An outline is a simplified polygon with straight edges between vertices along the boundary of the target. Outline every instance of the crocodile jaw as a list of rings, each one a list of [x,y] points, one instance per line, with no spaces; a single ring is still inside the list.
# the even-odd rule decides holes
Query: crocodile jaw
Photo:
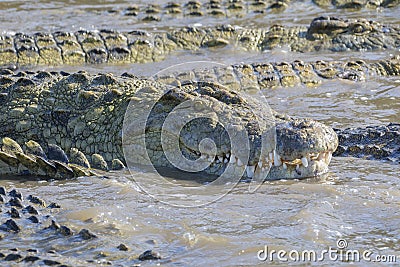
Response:
[[[321,152],[319,158],[311,159],[307,160],[307,166],[306,168],[301,159],[296,160],[297,164],[295,163],[290,164],[285,162],[283,162],[281,166],[272,166],[267,176],[266,180],[287,179],[301,179],[315,177],[322,175],[328,172],[328,166],[332,157],[332,151],[328,151],[326,152]]]
[[[182,149],[185,155],[189,155],[189,158],[199,158],[211,164],[205,171],[206,173],[219,176],[226,172],[230,175],[236,177],[239,175],[245,179],[267,180],[290,179],[300,179],[319,176],[328,172],[328,166],[331,160],[333,151],[335,151],[338,145],[338,139],[336,134],[332,128],[328,127],[321,123],[308,119],[293,119],[285,116],[285,120],[277,119],[274,131],[276,131],[276,146],[270,145],[266,152],[261,152],[261,146],[253,145],[254,151],[246,162],[242,159],[230,151],[226,152],[218,151],[216,156],[212,157],[197,150],[190,149],[184,146]]]
[[[124,152],[128,167],[136,164],[151,165],[157,169],[165,167],[193,173],[194,164],[197,172],[215,176],[225,175],[233,178],[258,178],[263,180],[282,179],[294,179],[318,176],[326,172],[331,158],[331,152],[337,148],[337,136],[331,128],[312,120],[293,119],[289,117],[279,115],[266,109],[258,99],[250,97],[246,98],[226,88],[209,83],[201,84],[192,84],[186,88],[176,88],[165,94],[157,103],[146,118],[141,117],[142,111],[139,107],[139,103],[134,103],[128,112],[131,127],[125,128]],[[245,133],[246,138],[242,138],[239,142],[231,139],[229,132],[231,126],[235,129],[230,132],[237,136]],[[208,138],[214,140],[215,147],[205,145],[201,142]],[[141,132],[136,121],[146,121],[145,130]],[[176,118],[168,121],[167,117],[172,110],[177,110]],[[197,118],[196,111],[200,117],[208,113],[207,118]],[[247,147],[240,143],[249,143]],[[254,116],[255,112],[262,116]]]

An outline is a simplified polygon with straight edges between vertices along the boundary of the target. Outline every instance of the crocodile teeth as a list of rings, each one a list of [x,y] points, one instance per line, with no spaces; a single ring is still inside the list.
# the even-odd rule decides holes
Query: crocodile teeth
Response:
[[[273,154],[271,151],[269,154],[269,160],[272,161],[273,159]],[[274,151],[275,151],[275,150],[274,149]]]
[[[228,164],[228,159],[226,157],[223,162],[226,164],[227,162]]]
[[[239,159],[241,158],[237,158],[237,164],[239,167],[243,165],[242,161]]]
[[[301,159],[302,163],[304,166],[305,167],[307,168],[309,164],[307,158],[306,157],[302,157]]]
[[[271,168],[273,164],[272,163],[270,160],[269,164],[269,168]]]
[[[260,169],[262,166],[263,165],[261,161],[260,160],[257,164]]]
[[[255,167],[256,166],[246,166],[246,171],[247,175],[249,178],[253,178],[254,177]]]
[[[287,167],[286,163],[283,163],[283,169],[287,169]]]
[[[279,154],[277,154],[275,150],[273,151],[274,157],[274,166],[281,166],[282,164],[281,158],[280,158]]]
[[[330,162],[332,158],[332,152],[330,151],[326,154],[328,154],[327,157],[327,163],[331,163]]]
[[[300,168],[298,163],[296,166],[296,170],[299,171],[299,167]]]
[[[227,153],[226,156],[229,160],[230,157],[230,153]]]
[[[221,162],[223,162],[224,158],[223,160],[223,156],[218,156],[218,160]]]

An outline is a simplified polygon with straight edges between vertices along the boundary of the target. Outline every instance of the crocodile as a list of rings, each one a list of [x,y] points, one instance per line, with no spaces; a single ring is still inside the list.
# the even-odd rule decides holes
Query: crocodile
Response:
[[[326,172],[332,153],[338,145],[337,135],[331,128],[310,119],[296,119],[270,111],[256,97],[244,97],[237,91],[212,82],[189,82],[173,87],[163,95],[167,85],[156,81],[134,77],[128,74],[117,76],[106,74],[95,75],[81,72],[71,74],[65,73],[34,72],[21,75],[14,75],[12,82],[2,86],[0,129],[3,137],[11,137],[3,146],[2,158],[7,162],[15,161],[14,166],[7,163],[1,169],[2,174],[11,174],[27,172],[20,165],[28,166],[34,174],[44,171],[41,166],[45,165],[46,174],[55,174],[54,162],[46,162],[46,157],[40,148],[41,153],[33,153],[40,143],[47,151],[49,144],[54,144],[71,154],[81,162],[95,161],[106,170],[108,165],[117,162],[119,167],[126,163],[127,158],[135,163],[147,165],[147,154],[153,166],[173,169],[174,165],[168,161],[165,155],[169,148],[161,147],[160,133],[163,126],[163,122],[169,111],[179,104],[188,102],[197,108],[213,106],[211,119],[195,120],[179,133],[179,145],[182,155],[191,160],[199,159],[208,162],[212,156],[212,164],[202,172],[211,175],[219,175],[228,169],[235,175],[246,169],[245,178],[252,178],[259,172],[270,169],[267,179],[285,178],[290,179],[317,176]],[[234,149],[226,129],[215,118],[223,120],[233,127],[236,136],[248,133],[249,151],[248,157],[241,155],[243,148]],[[157,103],[147,119],[145,135],[146,141],[145,150],[135,132],[137,127],[135,119],[141,117],[143,106],[148,105],[147,101]],[[215,141],[217,147],[214,153],[205,145],[202,149],[201,141],[208,136]],[[124,148],[132,148],[128,158]],[[122,134],[124,125],[128,125],[125,129],[125,142]],[[125,114],[130,114],[130,121],[126,122]],[[276,138],[271,131],[271,127],[275,128]],[[23,151],[16,142],[27,148]],[[72,167],[64,164],[63,170]],[[29,140],[36,141],[24,145]]]
[[[353,128],[339,129],[335,129],[339,139],[339,145],[337,150],[335,151],[334,156],[352,156],[370,159],[388,160],[396,163],[400,163],[400,123],[389,123],[388,125],[372,126]]]
[[[191,18],[202,17],[223,19],[230,18],[247,18],[252,14],[256,15],[266,13],[273,13],[282,12],[288,8],[292,1],[286,0],[271,0],[227,1],[212,0],[203,2],[190,0],[184,3],[173,2],[169,2],[163,5],[157,4],[135,4],[121,9],[116,8],[104,10],[91,10],[93,13],[102,15],[105,14],[125,16],[131,18],[135,18],[139,21],[148,22],[153,22],[181,18]],[[399,1],[393,0],[386,1],[366,0],[314,0],[313,3],[320,7],[333,7],[341,9],[356,9],[367,8],[371,9],[382,8],[392,8],[399,5]]]
[[[244,17],[251,13],[260,14],[268,11],[273,12],[282,12],[288,7],[291,1],[289,0],[274,0],[270,1],[260,0],[238,1],[225,1],[211,0],[207,2],[201,2],[192,0],[185,3],[169,2],[164,5],[154,4],[134,4],[122,9],[112,9],[106,10],[107,13],[113,15],[118,14],[129,17],[134,17],[145,22],[154,22],[169,18],[192,17],[203,17],[203,16],[219,18],[240,17]],[[104,11],[100,10],[95,10],[91,12],[104,14]]]
[[[259,28],[246,28],[227,25],[208,27],[186,27],[166,32],[154,33],[138,30],[123,32],[107,29],[96,31],[81,30],[74,32],[57,31],[52,33],[46,32],[41,32],[30,35],[22,33],[4,34],[0,36],[0,66],[9,66],[16,65],[20,66],[49,65],[54,66],[63,64],[78,65],[86,63],[143,63],[160,61],[175,51],[183,50],[194,51],[202,48],[217,49],[230,45],[248,51],[262,51],[269,50],[279,47],[287,47],[292,51],[308,52],[313,51],[358,51],[392,49],[400,48],[400,30],[397,26],[383,25],[377,22],[361,19],[343,19],[332,17],[319,17],[312,20],[308,27],[288,27],[280,25],[274,25],[267,29]]]
[[[157,74],[154,78],[164,83],[172,85],[178,85],[184,82],[192,80],[197,81],[210,81],[219,83],[235,90],[248,91],[257,91],[261,89],[268,89],[278,87],[292,87],[302,85],[309,87],[314,87],[319,85],[325,80],[345,80],[357,82],[367,81],[369,79],[381,76],[387,77],[400,75],[400,55],[389,58],[380,60],[328,61],[323,61],[305,62],[300,60],[296,60],[292,62],[267,62],[244,64],[237,64],[226,66],[216,66],[213,68],[200,68],[188,71],[180,71],[179,73]]]
[[[34,141],[30,140],[22,145],[7,137],[0,141],[2,144],[0,152],[0,174],[5,175],[33,176],[48,179],[67,179],[76,178],[84,176],[93,176],[102,177],[107,173],[101,171],[116,170],[121,170],[126,167],[121,160],[113,160],[110,167],[100,154],[93,154],[89,161],[85,155],[75,148],[71,149],[69,155],[61,148],[53,144],[44,143],[47,147],[47,153],[45,153],[41,145]],[[387,125],[359,127],[358,128],[334,129],[338,137],[339,145],[332,155],[334,157],[345,157],[349,156],[368,159],[389,161],[395,163],[400,163],[400,124],[396,123],[390,123]],[[331,154],[322,154],[322,157],[331,157]],[[300,165],[304,163],[298,160],[296,163]],[[274,164],[274,158],[271,158],[271,164]],[[214,160],[216,161],[220,160],[217,156]],[[226,161],[231,160],[227,156]]]
[[[400,54],[389,58],[378,60],[359,60],[337,61],[326,61],[320,60],[311,62],[307,62],[300,60],[295,60],[292,62],[265,62],[242,64],[225,65],[221,64],[217,65],[212,68],[198,68],[187,71],[181,71],[178,73],[157,74],[154,78],[161,82],[171,85],[178,85],[183,82],[192,81],[203,81],[216,82],[230,88],[235,90],[248,91],[263,89],[269,89],[279,87],[292,87],[302,85],[309,87],[315,87],[323,83],[324,80],[345,80],[357,82],[367,81],[369,79],[379,77],[400,76]],[[27,71],[27,72],[20,71],[18,74],[14,73],[15,69],[9,68],[0,69],[0,86],[6,86],[14,82],[15,78],[34,74],[34,72]]]
[[[26,174],[44,176],[55,178],[69,178],[81,176],[98,175],[91,169],[104,170],[115,170],[123,168],[126,163],[120,147],[114,148],[113,144],[121,145],[122,141],[120,138],[121,120],[117,122],[117,129],[105,130],[109,136],[92,136],[87,130],[99,131],[99,127],[114,114],[98,114],[93,118],[92,112],[99,113],[98,109],[103,110],[110,106],[114,98],[125,99],[136,92],[142,81],[146,83],[150,81],[125,73],[120,78],[107,74],[92,75],[84,72],[72,74],[64,72],[15,72],[3,68],[0,79],[1,91],[0,101],[5,109],[2,118],[3,126],[2,131],[5,135],[16,139],[19,143],[6,139],[2,142],[13,148],[3,148],[0,158],[6,163],[1,172],[5,174]],[[354,81],[363,81],[367,74],[373,77],[380,76],[400,75],[400,57],[396,56],[385,60],[340,62],[334,61],[301,62],[303,61],[244,64],[196,70],[154,77],[159,83],[180,87],[186,83],[206,81],[218,90],[214,82],[236,92],[280,86],[293,86],[301,84],[314,87],[324,79],[348,79]],[[381,140],[379,145],[374,145],[379,141],[372,138],[364,139],[362,145],[355,136],[359,136],[357,132],[335,129],[339,137],[339,149],[334,155],[368,156],[370,158],[395,160],[399,157],[394,152],[395,142],[388,140]],[[302,158],[309,160],[321,157],[330,158],[330,152],[334,152],[335,144],[328,149],[304,153],[298,153],[298,157],[289,159],[279,154],[279,164],[286,165],[285,170],[290,166],[303,166]],[[273,113],[279,125],[300,124],[294,119]],[[212,160],[216,162],[230,161],[230,151],[223,151]],[[260,166],[274,165],[275,157],[270,155],[268,160]],[[317,129],[326,127],[312,122],[308,127]],[[258,166],[259,160],[248,160],[248,166]],[[288,178],[287,174],[274,170],[277,176]],[[126,113],[125,100],[122,109],[117,113],[122,114]],[[367,148],[357,154],[355,147]],[[379,135],[391,136],[387,129]],[[218,174],[221,170],[207,170],[212,174]],[[77,122],[78,114],[84,112],[84,116]],[[62,100],[67,96],[75,101]],[[37,142],[28,139],[34,139],[43,145],[45,150]],[[101,148],[96,142],[105,143]],[[92,124],[93,120],[102,122]],[[123,114],[114,116],[122,118]],[[45,107],[42,111],[38,107]],[[47,101],[51,104],[46,107]],[[253,175],[250,169],[249,176]]]
[[[398,6],[400,3],[398,0],[313,0],[313,4],[314,3],[319,6],[324,7],[330,7],[332,6],[336,8],[343,9],[360,9],[365,7],[370,8],[389,8]]]
[[[123,243],[105,247],[106,242],[101,233],[95,233],[86,228],[77,229],[67,224],[61,224],[57,221],[60,217],[60,211],[64,209],[60,204],[41,198],[29,188],[24,188],[21,192],[18,188],[7,189],[1,185],[0,190],[0,236],[3,241],[8,240],[9,244],[9,249],[5,249],[4,245],[0,250],[0,264],[3,266],[14,266],[12,264],[36,266],[87,266],[96,263],[100,264],[100,261],[96,260],[98,256],[95,251],[85,259],[77,259],[66,251],[74,248],[77,242],[85,246],[94,246],[101,242],[104,249],[107,253],[102,255],[103,263],[110,265],[126,259],[133,252]],[[133,261],[138,263],[148,260],[161,259],[161,255],[157,252],[152,250],[146,250],[146,251],[133,257]],[[16,245],[27,239],[33,240],[26,249],[22,249]],[[108,255],[112,250],[112,258]]]
[[[66,225],[60,225],[55,218],[57,213],[62,208],[59,204],[54,202],[48,203],[44,200],[36,195],[30,194],[26,196],[20,191],[15,188],[8,190],[1,185],[0,190],[1,207],[0,212],[1,221],[0,224],[0,233],[1,239],[11,239],[18,243],[17,239],[32,238],[42,240],[47,240],[46,243],[50,240],[74,238],[79,240],[88,242],[98,237],[92,233],[87,229],[82,229],[76,234],[71,228]],[[14,246],[7,250],[1,248],[0,252],[1,266],[8,266],[12,262],[17,262],[29,264],[52,265],[56,265],[60,266],[64,262],[69,262],[72,260],[67,257],[57,255],[55,250],[48,253],[32,244],[32,246],[26,250],[20,250]]]

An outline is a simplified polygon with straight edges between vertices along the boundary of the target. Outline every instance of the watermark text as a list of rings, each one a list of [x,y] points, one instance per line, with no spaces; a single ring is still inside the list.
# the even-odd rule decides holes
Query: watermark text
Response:
[[[400,262],[400,256],[392,255],[374,254],[373,250],[365,249],[367,250],[348,249],[348,242],[344,239],[338,239],[335,247],[328,246],[328,248],[320,250],[303,250],[299,251],[294,249],[289,251],[281,249],[281,250],[272,249],[267,245],[262,249],[257,252],[257,257],[260,261],[271,262],[277,261],[284,262],[316,262],[331,261],[354,262],[359,262],[363,261],[368,262],[393,263]]]

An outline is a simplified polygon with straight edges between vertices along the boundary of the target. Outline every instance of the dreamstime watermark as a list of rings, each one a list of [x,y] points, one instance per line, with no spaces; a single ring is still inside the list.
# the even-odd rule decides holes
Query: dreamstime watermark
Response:
[[[253,175],[248,191],[254,192],[262,183],[269,173],[270,166],[260,167],[256,173],[256,166],[246,166],[252,157],[267,158],[270,152],[274,150],[276,145],[276,133],[274,116],[257,83],[243,76],[237,80],[232,67],[220,63],[200,61],[202,62],[189,62],[175,65],[158,72],[133,95],[125,113],[122,135],[122,148],[129,169],[133,169],[137,166],[151,166],[145,173],[153,173],[158,179],[149,179],[148,175],[131,175],[132,179],[146,193],[159,201],[176,206],[202,206],[221,198],[233,189],[245,173]],[[184,180],[188,175],[214,174],[212,180],[205,183],[187,185],[168,177],[167,169],[183,172],[178,175]],[[172,193],[184,196],[191,196],[196,202],[171,197]],[[218,83],[221,79],[225,85],[231,81],[238,87],[234,90]],[[210,190],[210,185],[218,185],[218,192]],[[197,198],[192,196],[202,196]]]
[[[280,261],[281,262],[322,262],[327,261],[358,262],[363,262],[361,261],[369,262],[392,263],[400,262],[400,256],[392,255],[375,254],[372,250],[368,249],[364,250],[348,249],[348,242],[344,239],[338,239],[336,243],[336,247],[329,246],[327,249],[317,250],[278,250],[272,249],[267,245],[262,249],[257,252],[257,256],[258,260],[268,262]]]

